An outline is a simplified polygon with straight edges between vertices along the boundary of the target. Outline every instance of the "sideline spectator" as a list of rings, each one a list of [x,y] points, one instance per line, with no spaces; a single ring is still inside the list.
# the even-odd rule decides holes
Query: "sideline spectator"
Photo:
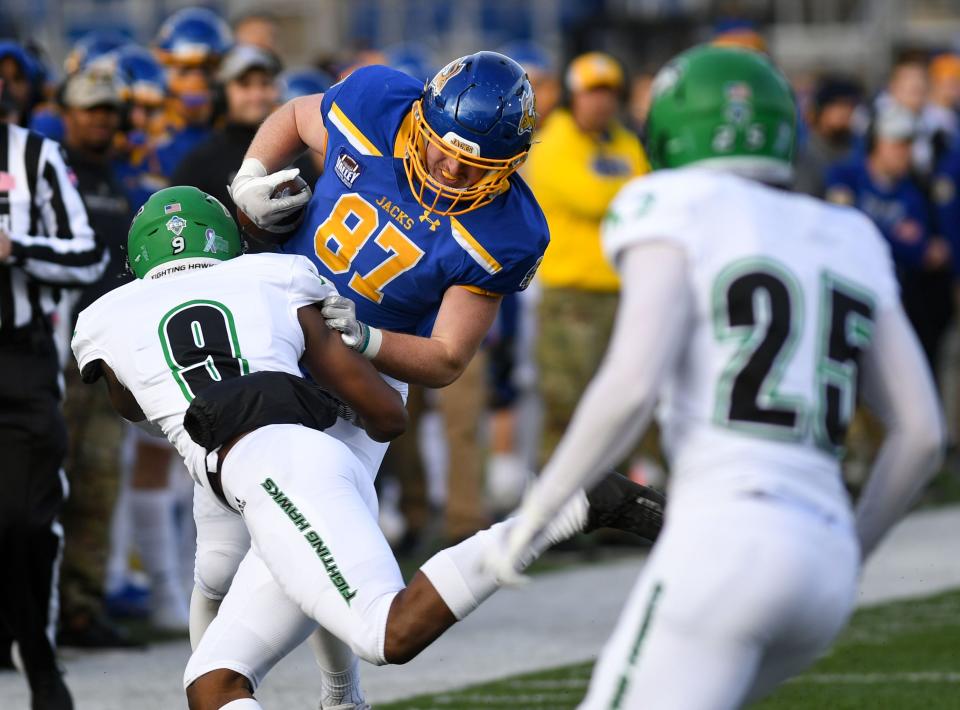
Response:
[[[279,28],[276,16],[268,11],[258,9],[241,14],[233,20],[232,27],[234,40],[237,45],[252,45],[275,54],[279,54],[278,37]]]
[[[810,130],[808,139],[796,158],[794,189],[818,197],[824,197],[826,174],[830,166],[848,159],[854,147],[854,134],[853,125],[854,115],[862,96],[862,91],[857,83],[844,77],[830,76],[819,79],[814,91],[813,102],[807,119]]]
[[[194,186],[216,197],[236,216],[236,207],[227,190],[242,162],[247,149],[261,123],[277,107],[280,91],[277,77],[281,69],[280,61],[276,56],[258,47],[247,45],[237,45],[225,55],[218,77],[223,86],[226,105],[225,126],[216,129],[184,158],[172,176],[172,184]],[[302,156],[293,164],[301,170],[301,176],[312,186],[320,174],[308,156]]]
[[[0,120],[19,125],[27,125],[34,104],[38,97],[39,68],[35,61],[23,47],[15,42],[7,40],[0,40],[0,85],[4,86],[0,94]]]
[[[168,109],[166,117],[170,137],[158,149],[157,154],[164,175],[171,176],[184,156],[209,135],[214,112],[213,76],[223,55],[233,42],[230,30],[223,19],[207,8],[191,7],[177,11],[162,24],[157,34],[155,49],[162,62],[168,69]]]
[[[68,455],[65,466],[72,492],[62,512],[65,546],[60,578],[61,598],[61,627],[58,639],[61,645],[92,647],[125,647],[133,643],[106,619],[104,604],[104,585],[109,544],[110,523],[120,484],[120,461],[123,426],[104,389],[84,386],[75,362],[70,358],[65,368],[66,395],[64,409],[68,430]],[[132,214],[125,194],[110,164],[111,147],[119,130],[122,105],[121,86],[111,75],[89,68],[69,78],[63,92],[62,109],[67,157],[77,177],[77,187],[87,207],[92,228],[110,253],[110,265],[99,280],[83,289],[73,311],[74,315],[108,291],[128,281],[123,247]]]
[[[941,136],[942,148],[949,148],[955,143],[960,127],[960,116],[957,111],[960,106],[960,56],[953,54],[940,54],[931,61],[929,70],[930,94],[925,119],[932,129]]]
[[[901,295],[905,310],[916,330],[932,369],[936,374],[940,344],[952,314],[951,251],[948,241],[935,233],[931,221],[931,208],[921,187],[911,175],[911,148],[917,136],[917,118],[911,111],[896,104],[889,104],[879,110],[867,135],[867,156],[834,167],[828,172],[826,199],[839,204],[853,205],[870,217],[890,244],[901,286]]]
[[[915,124],[912,152],[912,169],[917,179],[925,188],[935,166],[937,149],[934,139],[935,129],[925,118],[928,105],[929,86],[927,65],[923,57],[911,53],[903,56],[893,65],[886,89],[875,101],[874,113],[880,113],[892,103],[907,109],[913,116]]]
[[[279,60],[273,54],[253,45],[236,45],[225,56],[217,78],[223,87],[226,107],[225,126],[214,130],[185,156],[173,173],[172,184],[194,186],[216,197],[236,216],[236,209],[227,189],[259,125],[277,106],[279,94],[276,78],[281,68]]]
[[[122,90],[127,111],[124,131],[114,143],[114,170],[128,196],[131,210],[135,211],[156,191],[168,186],[167,177],[163,176],[157,153],[157,145],[165,132],[163,109],[167,97],[166,78],[163,68],[146,48],[129,43],[104,60],[105,64],[117,73],[123,83]]]
[[[525,175],[550,225],[551,243],[539,272],[543,288],[539,311],[540,332],[537,353],[545,418],[540,460],[545,462],[559,440],[586,385],[595,372],[607,345],[618,301],[619,280],[601,252],[599,228],[609,203],[627,180],[650,169],[638,138],[616,119],[622,102],[625,75],[617,61],[608,55],[594,51],[573,59],[566,73],[567,105],[554,110],[545,122],[527,162]]]

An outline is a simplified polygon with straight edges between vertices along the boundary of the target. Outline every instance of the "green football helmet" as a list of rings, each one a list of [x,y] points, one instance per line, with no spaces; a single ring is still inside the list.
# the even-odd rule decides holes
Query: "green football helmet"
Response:
[[[684,52],[673,59],[656,75],[652,87],[652,101],[647,124],[647,151],[654,169],[672,168],[696,164],[725,170],[763,181],[784,184],[790,182],[796,131],[796,106],[791,88],[786,79],[765,55],[750,50],[728,47],[698,46]]]
[[[143,278],[157,266],[173,261],[188,260],[195,265],[231,259],[243,253],[243,243],[234,220],[225,206],[214,197],[194,187],[174,186],[155,192],[139,210],[132,221],[127,240],[127,257],[130,268],[137,278]]]

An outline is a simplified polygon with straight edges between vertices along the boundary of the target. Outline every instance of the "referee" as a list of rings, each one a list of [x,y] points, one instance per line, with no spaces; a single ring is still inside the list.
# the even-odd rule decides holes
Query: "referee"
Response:
[[[0,451],[3,457],[0,466],[0,548],[5,570],[0,579],[0,635],[15,640],[31,690],[33,710],[67,710],[74,706],[56,663],[54,646],[57,599],[57,569],[63,542],[57,516],[68,490],[61,467],[66,449],[65,424],[60,410],[61,380],[60,359],[52,336],[54,311],[64,287],[75,287],[96,281],[104,272],[109,256],[95,238],[83,203],[58,144],[14,124],[26,109],[19,96],[0,85]]]

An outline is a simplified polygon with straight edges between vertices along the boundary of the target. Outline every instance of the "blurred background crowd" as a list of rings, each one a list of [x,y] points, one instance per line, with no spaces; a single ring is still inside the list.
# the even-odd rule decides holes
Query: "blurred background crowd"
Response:
[[[77,311],[132,277],[124,268],[127,225],[151,193],[170,184],[196,185],[235,209],[226,191],[258,126],[282,101],[324,90],[359,66],[385,63],[424,81],[455,56],[482,49],[500,50],[524,65],[535,87],[539,122],[534,147],[523,171],[550,224],[552,241],[534,285],[519,297],[505,300],[499,320],[478,357],[456,383],[438,392],[413,388],[408,402],[415,426],[391,446],[381,474],[381,524],[400,554],[416,556],[466,537],[515,506],[527,483],[558,441],[584,388],[600,362],[613,322],[620,284],[600,249],[599,228],[608,204],[624,182],[649,170],[642,143],[653,75],[665,59],[696,42],[711,41],[771,54],[794,81],[802,128],[797,151],[796,189],[864,211],[891,244],[906,308],[941,382],[949,410],[954,410],[957,351],[954,322],[960,251],[960,10],[950,1],[835,0],[714,2],[707,0],[396,0],[280,0],[268,4],[226,0],[201,7],[171,0],[4,0],[0,8],[0,116],[61,142],[98,239],[111,250],[111,265],[96,285],[63,294],[58,309],[70,447],[64,466],[72,490],[61,516],[66,544],[60,575],[60,644],[87,647],[135,645],[116,619],[139,615],[160,631],[185,632],[193,562],[192,483],[170,446],[122,423],[99,388],[85,388],[65,345]],[[662,485],[663,469],[653,433],[625,465],[636,480]],[[852,434],[853,465],[868,460],[873,424],[864,421]],[[318,155],[306,154],[296,164],[311,185],[323,167]]]

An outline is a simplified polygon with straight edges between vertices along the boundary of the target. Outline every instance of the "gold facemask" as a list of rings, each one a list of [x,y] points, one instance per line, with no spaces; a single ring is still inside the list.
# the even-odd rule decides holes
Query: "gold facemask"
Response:
[[[412,108],[413,124],[405,143],[404,167],[411,190],[420,205],[432,213],[445,216],[462,214],[486,205],[509,188],[508,179],[517,170],[527,157],[526,150],[512,157],[504,159],[483,158],[461,150],[445,141],[428,125],[423,116],[422,101],[417,99]],[[427,142],[446,155],[465,165],[484,169],[487,173],[475,184],[466,188],[451,188],[438,181],[429,173],[425,159]],[[439,206],[442,200],[448,202],[443,209]]]

